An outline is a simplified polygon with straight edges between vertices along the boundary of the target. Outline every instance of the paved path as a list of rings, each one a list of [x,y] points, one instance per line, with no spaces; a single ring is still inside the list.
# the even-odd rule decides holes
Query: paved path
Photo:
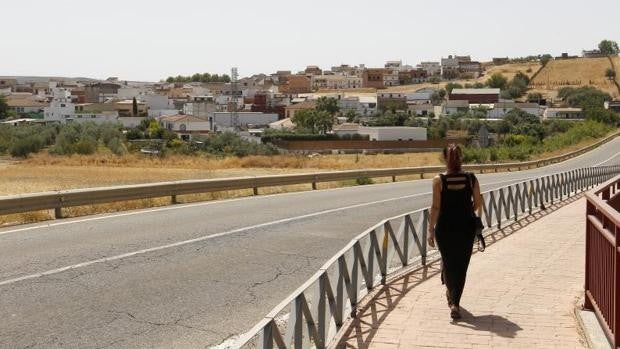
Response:
[[[549,214],[539,216],[495,234],[496,241],[483,253],[473,256],[461,305],[464,317],[461,321],[452,324],[439,276],[440,265],[436,262],[426,270],[418,271],[396,280],[378,292],[374,299],[364,306],[361,316],[351,324],[338,346],[342,348],[554,348],[584,348],[584,341],[580,335],[574,313],[574,308],[582,292],[584,276],[583,265],[584,255],[585,199],[581,198]]]

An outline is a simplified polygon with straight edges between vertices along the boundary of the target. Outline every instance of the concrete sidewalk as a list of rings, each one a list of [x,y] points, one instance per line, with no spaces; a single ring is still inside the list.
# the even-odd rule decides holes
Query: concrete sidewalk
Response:
[[[395,280],[378,291],[374,297],[360,309],[359,317],[352,321],[338,344],[339,348],[584,348],[585,342],[580,333],[573,310],[583,290],[584,270],[585,199],[581,198],[559,207],[553,207],[497,232],[487,241],[492,243],[485,252],[474,254],[470,265],[467,282],[461,304],[463,319],[455,323],[451,322],[444,289],[439,277],[440,263],[436,262],[423,269]]]

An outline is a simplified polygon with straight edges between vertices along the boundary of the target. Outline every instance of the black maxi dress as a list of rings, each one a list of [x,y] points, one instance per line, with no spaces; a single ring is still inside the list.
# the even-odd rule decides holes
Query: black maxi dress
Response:
[[[476,180],[474,175],[469,173],[455,173],[457,174],[440,175],[442,184],[440,209],[437,223],[435,229],[435,235],[439,251],[442,257],[442,281],[448,289],[447,295],[449,303],[459,306],[465,283],[466,275],[472,252],[474,239],[474,229],[472,221],[473,209],[472,195],[473,191],[472,185]]]

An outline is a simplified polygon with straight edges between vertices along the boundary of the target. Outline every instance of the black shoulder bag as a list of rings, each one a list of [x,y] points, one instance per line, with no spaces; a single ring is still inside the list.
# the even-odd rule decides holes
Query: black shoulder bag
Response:
[[[480,216],[481,213],[479,209],[478,215],[474,212],[472,212],[472,223],[478,247],[478,251],[483,252],[486,248],[486,243],[483,236],[482,232],[484,228],[484,225]],[[471,174],[467,174],[469,179],[471,188],[473,194],[474,183]]]

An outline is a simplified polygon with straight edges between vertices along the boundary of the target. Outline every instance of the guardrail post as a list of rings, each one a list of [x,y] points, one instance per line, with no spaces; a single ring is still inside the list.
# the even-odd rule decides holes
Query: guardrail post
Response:
[[[54,208],[54,215],[55,219],[60,219],[64,218],[63,215],[62,211],[62,207],[59,206]]]
[[[177,195],[171,195],[171,204],[178,204],[177,197]]]
[[[393,175],[392,178],[392,182],[396,182],[396,176]]]
[[[312,184],[312,190],[316,190],[317,188],[317,186],[316,181],[313,181]]]

